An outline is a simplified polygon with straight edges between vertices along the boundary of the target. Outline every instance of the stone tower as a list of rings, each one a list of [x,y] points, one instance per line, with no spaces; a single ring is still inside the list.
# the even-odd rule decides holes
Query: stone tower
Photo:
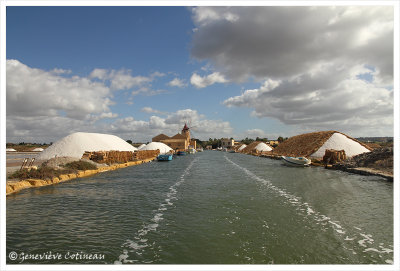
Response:
[[[187,144],[190,145],[190,133],[189,129],[186,124],[186,122],[182,130],[181,134],[185,136],[187,141]]]

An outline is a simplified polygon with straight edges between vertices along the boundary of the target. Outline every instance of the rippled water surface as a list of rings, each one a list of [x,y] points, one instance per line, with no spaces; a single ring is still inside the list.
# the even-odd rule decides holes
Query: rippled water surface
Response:
[[[155,162],[104,173],[51,186],[26,190],[7,198],[7,256],[14,252],[20,257],[16,260],[7,258],[8,264],[21,262],[21,255],[45,255],[60,253],[62,259],[24,259],[23,263],[160,263],[230,264],[243,263],[268,264],[348,264],[393,263],[393,184],[377,177],[368,177],[317,168],[293,168],[282,165],[280,161],[239,154],[213,151],[206,152],[175,158],[170,162]],[[98,259],[86,259],[80,256],[73,258],[65,256],[75,254],[83,255],[104,255]]]

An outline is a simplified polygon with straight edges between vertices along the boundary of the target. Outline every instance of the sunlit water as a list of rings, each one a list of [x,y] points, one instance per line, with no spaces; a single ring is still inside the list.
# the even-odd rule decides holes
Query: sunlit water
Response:
[[[7,198],[7,263],[112,263],[220,264],[240,264],[244,263],[265,264],[390,264],[393,260],[393,184],[377,177],[368,177],[317,168],[294,168],[285,166],[279,161],[239,154],[213,151],[175,158],[170,162],[155,162],[104,173],[51,186],[25,190]],[[61,259],[21,259],[21,255],[48,255],[52,253],[62,255]],[[101,259],[85,259],[65,257],[74,253],[104,255]],[[18,257],[15,261],[8,257],[14,251]]]

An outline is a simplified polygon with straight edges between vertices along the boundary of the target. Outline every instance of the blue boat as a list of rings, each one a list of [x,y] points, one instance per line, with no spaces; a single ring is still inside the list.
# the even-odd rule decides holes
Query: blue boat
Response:
[[[186,152],[184,151],[177,151],[177,155],[180,156],[186,155]]]
[[[161,154],[157,156],[157,160],[160,161],[171,161],[173,157],[173,155],[171,154]]]

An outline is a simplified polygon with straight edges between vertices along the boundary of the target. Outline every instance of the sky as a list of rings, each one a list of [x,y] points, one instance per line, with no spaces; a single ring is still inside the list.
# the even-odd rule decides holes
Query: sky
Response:
[[[6,14],[6,142],[54,142],[73,132],[91,132],[113,134],[134,142],[147,142],[160,133],[172,136],[181,131],[185,122],[189,124],[193,136],[202,140],[210,138],[232,137],[236,139],[263,137],[275,139],[279,136],[288,137],[307,132],[336,130],[354,137],[367,136],[393,136],[393,112],[394,102],[393,57],[394,14],[393,6],[361,6],[245,7],[182,7],[34,7],[7,6]]]

